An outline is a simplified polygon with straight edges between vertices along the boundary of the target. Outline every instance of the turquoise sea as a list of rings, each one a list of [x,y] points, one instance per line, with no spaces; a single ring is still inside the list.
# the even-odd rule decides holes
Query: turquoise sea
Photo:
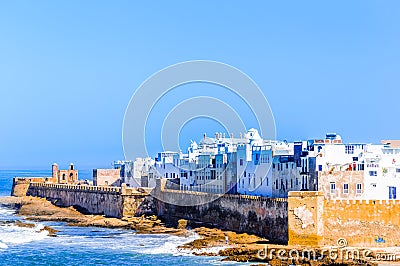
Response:
[[[8,223],[1,223],[1,221],[10,221],[24,219],[15,215],[14,211],[0,206],[0,265],[123,265],[240,265],[232,262],[221,262],[219,257],[201,257],[192,255],[188,252],[179,250],[177,246],[195,239],[195,235],[186,238],[168,235],[137,235],[131,230],[82,227],[70,227],[58,222],[37,222],[35,228],[21,228]],[[13,176],[37,176],[50,175],[50,171],[6,171],[0,170],[0,196],[10,196]],[[48,237],[46,231],[38,232],[44,225],[48,225],[60,231],[57,237]],[[80,179],[90,179],[91,171],[80,171]]]

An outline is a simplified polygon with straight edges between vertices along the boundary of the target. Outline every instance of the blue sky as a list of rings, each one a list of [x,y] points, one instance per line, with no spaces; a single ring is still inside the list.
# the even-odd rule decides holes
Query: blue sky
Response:
[[[86,169],[109,166],[113,159],[123,159],[122,140],[122,124],[125,110],[134,91],[147,78],[155,72],[174,63],[197,59],[221,61],[238,68],[249,75],[260,87],[268,100],[275,117],[278,139],[294,140],[323,137],[326,132],[339,132],[345,141],[378,142],[382,139],[400,138],[399,110],[400,86],[400,2],[396,1],[260,1],[235,3],[231,1],[203,1],[199,2],[167,1],[135,3],[132,1],[0,1],[0,169],[47,169],[54,160],[64,167],[74,161],[78,168]],[[181,132],[182,145],[192,139],[199,140],[204,131],[211,135],[220,130],[217,124],[200,120],[189,123]],[[208,85],[195,90],[200,95],[207,92],[231,102],[237,101],[222,91],[216,92]],[[167,103],[158,107],[167,112],[172,107]],[[149,152],[156,152],[158,146],[154,143]],[[153,132],[155,138],[160,134]]]

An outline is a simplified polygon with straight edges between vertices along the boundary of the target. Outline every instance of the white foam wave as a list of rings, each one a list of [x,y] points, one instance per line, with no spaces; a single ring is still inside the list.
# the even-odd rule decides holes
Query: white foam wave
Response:
[[[137,251],[144,254],[171,254],[174,256],[191,256],[193,252],[189,250],[180,248],[178,247],[184,244],[192,241],[199,238],[198,234],[193,234],[188,237],[170,236],[164,239],[163,243],[155,243],[151,246],[146,245],[141,248],[141,249]]]
[[[0,227],[0,244],[7,246],[7,244],[21,244],[30,242],[35,241],[39,241],[44,239],[48,237],[48,230],[39,231],[44,228],[44,224],[39,224],[32,228],[21,227],[10,224],[6,224],[1,226]]]
[[[0,206],[0,217],[2,216],[6,216],[15,214],[15,210],[5,208],[1,208]]]
[[[0,249],[6,249],[9,247],[4,243],[0,242]]]

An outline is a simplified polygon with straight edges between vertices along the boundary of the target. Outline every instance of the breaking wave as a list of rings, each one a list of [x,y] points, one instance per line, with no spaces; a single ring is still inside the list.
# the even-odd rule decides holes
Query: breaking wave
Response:
[[[44,227],[41,223],[31,228],[21,227],[11,224],[4,224],[0,226],[0,248],[7,248],[11,244],[21,244],[30,242],[35,241],[39,241],[44,239],[48,237],[48,231],[42,230]]]
[[[33,241],[39,241],[47,237],[48,237],[48,231],[42,230],[44,227],[44,225],[39,223],[32,227],[22,227],[18,226],[13,223],[14,221],[19,220],[14,216],[15,210],[0,207],[0,224],[0,249],[7,249],[10,245],[14,245],[32,242]]]
[[[164,243],[160,243],[148,242],[148,244],[141,246],[143,247],[136,251],[143,254],[171,254],[174,256],[190,256],[193,252],[189,250],[179,248],[179,246],[192,241],[199,238],[197,234],[193,234],[192,236],[186,237],[173,236],[167,235],[163,240]],[[159,242],[158,240],[154,242]]]

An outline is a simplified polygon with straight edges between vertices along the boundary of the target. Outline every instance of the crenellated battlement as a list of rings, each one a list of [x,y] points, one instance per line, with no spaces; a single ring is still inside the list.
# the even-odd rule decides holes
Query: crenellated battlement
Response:
[[[45,183],[31,182],[30,181],[30,186],[37,187],[51,188],[63,190],[83,191],[102,192],[120,194],[122,190],[121,187],[114,187],[100,186],[80,185],[60,184]],[[133,193],[135,192],[131,190],[129,190]],[[139,193],[141,192],[136,191]]]
[[[207,196],[212,195],[216,198],[218,198],[222,197],[228,199],[250,200],[253,201],[272,201],[283,202],[287,202],[287,198],[273,198],[257,196],[248,195],[228,194],[212,194],[204,192],[191,191],[187,191],[168,189],[163,189],[160,191],[167,193],[183,194],[188,195]]]
[[[361,199],[329,199],[324,201],[327,206],[342,205],[380,205],[384,206],[391,205],[400,205],[400,200],[396,199],[384,200]]]
[[[29,187],[43,188],[63,190],[74,191],[96,192],[101,193],[108,193],[128,195],[148,195],[148,192],[146,190],[142,190],[135,188],[130,188],[125,186],[121,187],[103,186],[78,185],[76,184],[56,184],[51,182],[51,178],[45,177],[35,177],[27,178],[15,177],[13,180],[12,196],[24,196],[27,194]]]

